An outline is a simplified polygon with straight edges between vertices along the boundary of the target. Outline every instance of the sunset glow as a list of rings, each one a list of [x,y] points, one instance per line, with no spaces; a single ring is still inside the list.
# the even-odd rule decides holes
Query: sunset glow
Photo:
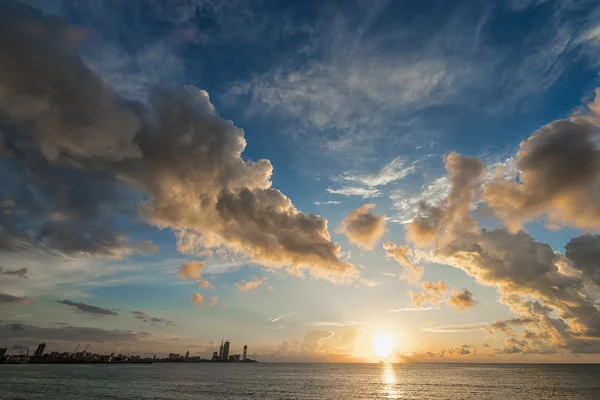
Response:
[[[395,342],[393,337],[391,333],[387,332],[378,332],[373,337],[372,345],[374,354],[379,357],[388,357],[391,353],[395,346]]]
[[[251,0],[0,0],[0,354],[26,359],[37,350],[70,357],[70,353],[133,355],[147,358],[228,362],[247,361],[293,363],[600,363],[600,0],[257,1]],[[400,385],[403,377],[392,368],[387,371]]]

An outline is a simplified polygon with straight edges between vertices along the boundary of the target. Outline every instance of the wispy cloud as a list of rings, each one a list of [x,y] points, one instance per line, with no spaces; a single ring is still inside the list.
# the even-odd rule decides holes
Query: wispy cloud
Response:
[[[382,193],[380,190],[373,188],[353,187],[345,186],[338,189],[328,188],[327,187],[327,191],[332,194],[337,194],[345,196],[358,196],[364,198],[364,199],[381,197]]]
[[[488,324],[481,323],[477,324],[453,325],[447,326],[433,327],[423,328],[422,331],[433,332],[443,333],[460,332],[468,331],[487,330],[485,329],[488,325]]]
[[[388,311],[391,312],[411,312],[426,311],[430,311],[439,309],[439,307],[405,307],[407,308],[392,309]]]
[[[397,157],[387,164],[378,172],[371,174],[359,175],[347,173],[335,179],[359,183],[366,186],[371,187],[383,186],[395,182],[404,178],[416,170],[416,166],[413,164],[407,166],[405,161],[401,157]]]
[[[319,205],[336,205],[341,204],[344,202],[340,201],[316,201],[312,204]]]
[[[87,304],[79,302],[68,300],[61,300],[56,303],[67,305],[81,312],[97,316],[118,316],[119,314],[114,310],[108,309]]]

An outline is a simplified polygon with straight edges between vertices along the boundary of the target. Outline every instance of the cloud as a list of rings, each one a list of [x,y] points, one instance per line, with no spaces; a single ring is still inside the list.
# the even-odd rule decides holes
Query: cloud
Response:
[[[194,293],[192,297],[192,302],[199,305],[203,305],[204,303],[204,296],[199,293]]]
[[[366,204],[348,213],[342,222],[338,232],[343,234],[354,244],[365,249],[372,249],[383,235],[385,232],[385,220],[384,216],[377,216],[369,212],[376,206],[373,204]]]
[[[446,333],[459,332],[472,331],[485,330],[486,324],[467,324],[465,325],[455,325],[436,327],[423,328],[422,330],[429,332]]]
[[[468,157],[452,152],[445,157],[444,161],[445,167],[448,172],[451,190],[440,206],[435,206],[422,202],[420,208],[420,213],[411,223],[407,224],[407,238],[420,247],[427,246],[434,241],[447,240],[462,233],[477,231],[477,223],[468,215],[475,200],[476,192],[484,172],[484,165],[478,158]]]
[[[204,263],[197,261],[191,261],[182,264],[179,269],[178,275],[179,279],[186,280],[191,280],[200,279],[202,271],[206,269],[206,265]]]
[[[69,300],[61,300],[56,303],[67,305],[72,307],[81,312],[97,316],[116,316],[120,315],[116,311],[82,303]]]
[[[210,288],[214,286],[209,282],[210,281],[205,280],[200,280],[199,282],[199,286],[202,288]]]
[[[212,296],[208,301],[208,305],[211,307],[213,307],[217,305],[218,303],[218,297],[216,296]]]
[[[23,305],[30,304],[34,302],[33,299],[28,299],[30,298],[24,297],[15,296],[8,294],[4,293],[0,293],[0,306],[5,305],[3,306],[10,305]]]
[[[464,270],[481,284],[495,286],[501,294],[500,301],[508,305],[513,313],[534,321],[531,326],[539,332],[545,333],[548,339],[537,343],[540,348],[554,348],[567,347],[576,352],[584,348],[589,352],[590,346],[581,336],[600,337],[600,311],[596,308],[594,297],[582,295],[582,290],[586,284],[581,277],[565,275],[559,272],[557,265],[563,256],[554,252],[550,246],[538,242],[522,230],[514,235],[504,230],[482,231],[478,234],[467,234],[435,251],[435,259],[439,262],[455,266]],[[555,312],[559,318],[551,316]],[[539,299],[533,301],[526,298]]]
[[[557,120],[545,126],[521,143],[517,156],[517,167],[520,172],[518,181],[497,180],[484,186],[484,198],[496,215],[501,218],[512,232],[516,232],[523,224],[545,214],[553,223],[584,228],[596,228],[600,226],[600,201],[596,188],[600,178],[600,151],[594,140],[597,127],[583,120]]]
[[[316,201],[312,203],[316,205],[335,205],[344,203],[341,201],[322,201],[324,202],[318,201]]]
[[[244,280],[241,281],[236,283],[236,286],[238,290],[243,291],[247,291],[255,289],[263,284],[267,281],[267,277],[260,277],[262,278],[257,278],[253,280],[248,281]]]
[[[351,196],[358,196],[364,199],[381,197],[382,193],[380,190],[373,188],[353,187],[345,186],[339,189],[327,188],[327,192],[333,194],[337,194],[350,197]]]
[[[388,311],[391,312],[409,312],[426,311],[430,311],[439,309],[440,308],[432,307],[404,307],[406,308],[392,309]]]
[[[475,306],[476,301],[473,297],[472,293],[466,289],[461,290],[453,289],[449,298],[448,297],[447,303],[450,307],[454,308],[458,311],[465,311]]]
[[[331,331],[321,330],[317,330],[313,331],[310,331],[304,335],[303,340],[300,346],[301,352],[306,353],[313,353],[318,352],[321,348],[321,342],[326,339],[333,337],[335,333]]]
[[[571,239],[565,247],[565,255],[567,259],[572,261],[571,268],[582,275],[586,279],[588,279],[595,284],[600,287],[600,269],[599,265],[600,255],[600,235],[594,234],[584,234],[582,235]]]
[[[421,191],[415,194],[408,194],[401,190],[396,190],[391,192],[389,197],[392,201],[393,207],[398,212],[390,218],[391,221],[405,224],[411,222],[414,217],[418,216],[421,208],[421,204],[425,202],[431,206],[439,207],[443,200],[450,192],[450,185],[447,177],[439,177],[430,183],[423,186]]]
[[[413,254],[410,248],[406,245],[398,246],[392,242],[384,242],[383,247],[387,256],[392,258],[398,262],[403,267],[404,271],[400,279],[405,279],[413,283],[418,282],[421,278],[423,274],[423,267],[417,266],[411,259]]]
[[[144,322],[153,325],[158,324],[162,324],[166,325],[175,326],[175,324],[173,321],[161,318],[153,317],[148,314],[148,313],[141,311],[132,311],[131,313],[134,317],[135,318]]]
[[[451,13],[433,30],[424,31],[419,19],[405,22],[401,27],[386,26],[385,33],[374,28],[375,22],[381,20],[388,13],[395,13],[395,3],[364,4],[353,2],[346,8],[333,7],[321,9],[316,22],[311,21],[310,29],[301,33],[305,51],[284,55],[286,62],[279,63],[266,73],[254,75],[246,81],[234,83],[229,95],[246,97],[249,101],[249,114],[272,115],[291,121],[296,129],[306,135],[316,135],[311,141],[319,150],[345,157],[351,151],[374,152],[374,143],[392,136],[397,140],[398,130],[410,112],[453,102],[466,90],[476,89],[476,84],[491,66],[487,59],[475,61],[471,54],[473,50],[473,37],[478,37],[478,25],[463,20],[478,21],[483,13],[479,7],[471,8],[465,14]],[[407,35],[419,39],[417,46],[410,46],[403,38]]]
[[[140,341],[149,338],[150,334],[142,332],[137,332],[122,330],[107,330],[98,328],[86,327],[66,326],[58,328],[45,328],[33,325],[23,324],[19,324],[19,329],[13,329],[17,324],[12,324],[9,329],[4,329],[3,334],[3,339],[7,340],[14,339],[32,339],[48,341],[71,342],[92,342],[101,343],[110,342],[114,343],[123,342],[127,343]]]
[[[307,325],[317,327],[344,327],[356,325],[356,321],[315,321],[317,322],[312,322],[307,324]]]
[[[17,270],[12,270],[8,269],[4,271],[3,272],[0,268],[0,272],[4,275],[16,276],[20,278],[27,278],[28,269],[26,268],[21,268]]]
[[[441,281],[436,282],[422,281],[421,284],[421,288],[424,290],[420,292],[415,292],[410,289],[407,293],[415,307],[420,310],[425,303],[430,302],[434,307],[439,307],[441,301],[444,296],[448,290],[447,285]]]
[[[359,183],[366,186],[371,187],[383,186],[395,182],[404,178],[415,171],[416,167],[413,165],[406,166],[406,162],[401,158],[397,157],[389,163],[384,166],[380,171],[374,174],[366,175],[357,175],[345,174],[339,177],[339,179],[347,181]]]
[[[27,213],[7,219],[3,213],[1,242],[15,250],[20,243],[33,243],[78,256],[95,254],[118,257],[148,250],[146,244],[132,244],[116,228],[119,213],[135,216],[136,203],[130,201],[132,194],[144,198],[137,217],[160,228],[195,232],[201,246],[209,250],[224,248],[243,254],[256,263],[337,282],[347,280],[358,273],[351,264],[340,260],[340,245],[331,242],[326,220],[312,213],[304,214],[296,209],[289,198],[271,186],[272,165],[268,160],[246,161],[242,156],[246,143],[243,130],[218,115],[205,91],[189,86],[155,87],[149,90],[148,104],[129,101],[117,95],[83,64],[69,35],[71,27],[57,18],[46,17],[26,6],[2,5],[2,58],[12,61],[2,66],[0,108],[12,126],[10,132],[3,132],[4,146],[22,155],[9,161],[17,177],[41,193],[34,200],[29,192],[16,193],[27,201],[19,201]],[[50,108],[45,91],[47,87],[57,88]],[[36,204],[38,198],[48,199],[45,204]]]

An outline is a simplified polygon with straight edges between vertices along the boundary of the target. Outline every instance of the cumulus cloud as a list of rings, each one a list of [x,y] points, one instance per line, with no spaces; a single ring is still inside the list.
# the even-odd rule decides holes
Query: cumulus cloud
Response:
[[[241,291],[247,291],[255,289],[260,286],[264,284],[267,280],[267,277],[260,277],[262,278],[258,278],[251,280],[243,280],[239,282],[236,283],[236,287]]]
[[[501,294],[500,301],[509,306],[514,313],[533,321],[531,326],[540,332],[546,332],[548,339],[538,346],[545,347],[580,349],[589,345],[582,337],[600,337],[600,312],[595,305],[595,297],[584,294],[583,290],[587,283],[581,277],[565,275],[560,272],[557,265],[562,256],[555,253],[549,245],[538,242],[523,231],[513,234],[505,230],[500,229],[491,231],[482,230],[479,234],[467,234],[435,251],[435,260],[463,269],[481,284],[495,286]],[[551,313],[556,313],[558,318],[553,317]],[[539,299],[533,301],[526,298]]]
[[[583,228],[596,228],[600,226],[600,199],[597,188],[600,177],[600,150],[593,139],[597,127],[583,120],[557,120],[545,126],[521,143],[517,156],[517,167],[520,171],[519,181],[496,180],[484,186],[484,199],[512,232],[516,232],[523,224],[545,214],[552,222],[561,225],[568,225]]]
[[[202,271],[206,269],[206,265],[204,263],[197,261],[187,262],[182,264],[179,269],[178,275],[179,279],[186,280],[191,280],[200,279]]]
[[[385,232],[385,220],[384,216],[378,216],[371,213],[371,210],[375,208],[375,204],[366,204],[350,212],[342,222],[338,232],[343,234],[354,244],[365,249],[372,249]]]
[[[97,316],[116,316],[120,315],[116,311],[87,304],[79,302],[75,302],[70,300],[61,300],[56,303],[67,305],[81,312]]]
[[[355,187],[345,186],[338,189],[327,188],[327,192],[333,194],[337,194],[350,197],[351,196],[356,196],[361,197],[364,199],[381,197],[382,193],[379,189],[373,188]]]
[[[204,296],[199,293],[194,293],[192,297],[192,302],[199,305],[203,305],[204,303]]]
[[[475,306],[476,301],[473,297],[472,293],[466,289],[461,290],[453,289],[450,297],[448,298],[447,303],[450,307],[454,308],[458,311],[465,311]]]
[[[420,281],[423,274],[423,268],[415,264],[412,260],[412,251],[409,246],[405,245],[399,246],[392,242],[384,242],[383,247],[387,256],[392,258],[398,262],[403,267],[404,271],[400,277],[414,283]]]
[[[32,299],[25,297],[15,296],[8,294],[4,293],[0,293],[0,306],[13,305],[22,305],[29,304],[33,303],[33,299]]]
[[[421,284],[422,292],[414,292],[413,290],[409,290],[407,294],[411,300],[411,303],[419,310],[423,309],[423,305],[428,302],[434,306],[439,307],[441,301],[444,296],[448,290],[447,285],[442,281],[435,282],[423,281]]]
[[[571,268],[575,271],[579,272],[584,278],[588,279],[595,284],[600,287],[600,235],[594,234],[584,234],[570,240],[565,247],[565,255],[567,259],[572,261]]]
[[[421,203],[419,215],[407,226],[407,238],[419,246],[427,246],[434,241],[449,240],[455,236],[467,232],[477,231],[477,224],[469,215],[476,197],[476,192],[484,173],[484,166],[481,160],[473,157],[463,156],[453,151],[445,157],[444,163],[449,176],[450,190],[448,195],[439,206],[434,206],[425,202]]]
[[[161,318],[155,317],[153,317],[147,313],[142,311],[132,311],[131,313],[134,317],[135,318],[151,325],[160,324],[175,326],[175,324],[173,321]]]
[[[10,159],[9,165],[17,177],[35,188],[41,195],[33,199],[29,193],[8,193],[28,212],[8,218],[2,213],[1,246],[19,250],[18,244],[32,242],[75,255],[104,255],[115,257],[152,250],[146,243],[132,244],[116,227],[119,213],[133,214],[135,205],[123,198],[123,192],[141,194],[144,199],[139,215],[147,222],[162,228],[196,233],[200,246],[210,250],[224,248],[243,254],[256,263],[337,281],[346,280],[358,273],[351,264],[340,260],[340,245],[332,243],[325,219],[311,213],[305,214],[296,209],[289,198],[271,186],[272,166],[268,160],[246,161],[242,156],[246,143],[243,130],[218,115],[206,92],[193,87],[168,86],[151,88],[147,104],[129,101],[118,96],[85,66],[77,54],[68,25],[56,18],[47,17],[26,6],[3,3],[1,15],[2,58],[11,61],[0,66],[0,108],[14,129],[3,133],[4,145],[10,153],[19,153],[22,157]],[[54,88],[51,107],[46,88]],[[38,198],[47,199],[44,204],[37,203]]]

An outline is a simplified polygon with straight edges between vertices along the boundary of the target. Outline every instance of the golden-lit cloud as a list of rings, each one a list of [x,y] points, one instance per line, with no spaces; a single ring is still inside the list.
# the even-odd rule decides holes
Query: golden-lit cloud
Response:
[[[354,244],[365,249],[372,249],[383,235],[385,232],[385,217],[375,215],[370,211],[375,208],[375,204],[366,204],[350,212],[342,222],[338,232],[343,234]]]
[[[198,283],[201,288],[210,288],[214,286],[207,280],[200,280]]]
[[[398,262],[403,267],[404,271],[400,276],[400,277],[414,283],[420,281],[423,274],[423,268],[415,264],[412,260],[413,253],[408,245],[397,246],[394,242],[384,242],[383,247],[387,256],[392,258]]]
[[[441,301],[448,290],[447,285],[441,281],[436,282],[422,281],[420,287],[421,285],[422,291],[420,292],[416,292],[410,289],[407,293],[410,299],[412,304],[418,309],[422,309],[424,304],[429,303],[437,307],[439,306]]]
[[[187,262],[182,264],[179,269],[178,275],[179,279],[186,280],[193,280],[201,278],[201,274],[206,268],[205,264],[201,262],[197,261]]]
[[[450,296],[447,301],[447,304],[458,311],[465,311],[470,309],[476,305],[476,301],[473,297],[472,293],[466,289],[461,290],[453,289]]]
[[[214,296],[210,298],[209,297],[208,304],[211,308],[212,307],[216,306],[218,303],[218,297],[216,296]]]
[[[26,6],[16,7],[2,6],[2,36],[5,40],[0,56],[12,62],[0,65],[0,111],[11,126],[9,141],[15,145],[7,152],[19,152],[25,170],[37,175],[30,181],[40,195],[50,200],[66,197],[54,193],[68,186],[74,192],[66,205],[59,202],[46,204],[45,215],[40,215],[33,204],[23,202],[24,218],[55,216],[37,232],[16,228],[0,237],[5,246],[18,251],[20,244],[39,241],[50,248],[79,256],[93,254],[115,257],[156,249],[143,244],[139,246],[131,244],[115,227],[116,212],[131,213],[123,196],[123,186],[144,194],[145,199],[139,208],[140,215],[148,223],[177,232],[192,232],[197,240],[177,244],[182,251],[227,249],[249,258],[252,262],[274,268],[287,268],[293,273],[339,282],[349,280],[359,274],[355,267],[341,259],[340,245],[331,241],[326,219],[312,213],[305,214],[297,209],[289,198],[271,186],[272,164],[267,160],[248,161],[242,155],[246,147],[244,131],[218,114],[205,91],[192,86],[158,86],[151,88],[146,102],[128,101],[117,94],[83,63],[77,52],[76,44],[70,40],[68,24]],[[47,94],[47,88],[54,88],[51,98]],[[11,216],[11,224],[21,221]]]
[[[521,143],[516,159],[519,172],[519,181],[507,181],[501,178],[484,186],[484,198],[496,215],[502,219],[510,231],[515,232],[522,228],[523,224],[544,215],[554,224],[573,226],[583,228],[600,228],[600,196],[596,188],[600,180],[600,150],[595,141],[596,126],[584,120],[557,120],[545,126]]]
[[[203,305],[204,303],[204,298],[202,294],[198,293],[194,293],[192,297],[192,302],[199,305]]]
[[[241,291],[247,291],[255,289],[260,286],[264,284],[267,280],[266,276],[261,278],[257,278],[252,280],[243,280],[239,282],[236,283],[236,287]]]
[[[476,192],[484,173],[484,166],[482,161],[476,158],[464,156],[453,152],[446,156],[444,162],[450,182],[450,193],[444,199],[441,205],[437,206],[430,205],[425,202],[421,202],[419,214],[412,222],[407,225],[407,239],[420,247],[425,247],[436,241],[450,240],[454,237],[463,233],[477,231],[477,224],[469,215],[476,197]]]

